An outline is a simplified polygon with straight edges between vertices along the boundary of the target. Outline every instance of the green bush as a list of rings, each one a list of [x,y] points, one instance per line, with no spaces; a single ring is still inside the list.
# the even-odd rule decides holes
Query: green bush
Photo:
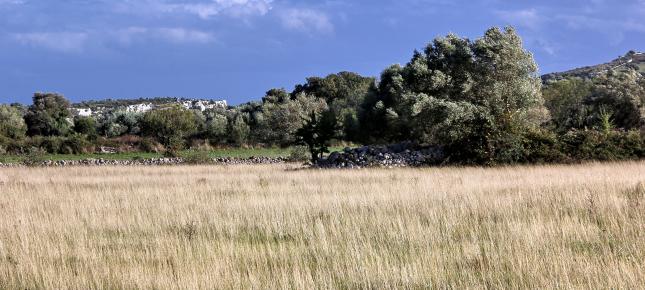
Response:
[[[523,157],[523,163],[558,163],[567,161],[567,155],[560,151],[560,143],[556,134],[550,131],[541,129],[532,129],[534,130],[529,130],[524,134],[522,139]]]
[[[46,153],[42,148],[32,147],[29,152],[25,157],[22,163],[28,166],[35,166],[41,164],[45,161],[48,160],[46,154]]]
[[[625,132],[616,130],[616,131],[603,132],[594,130],[572,130],[562,136],[562,151],[574,160],[592,160],[607,161],[637,159],[645,157],[644,151],[643,140],[638,132],[634,131]]]
[[[289,157],[288,155],[288,160],[294,162],[305,162],[310,160],[311,159],[311,155],[307,147],[305,146],[295,146],[290,149]]]
[[[200,150],[190,150],[179,155],[181,156],[186,164],[209,164],[213,162],[213,161],[210,157],[208,151]]]
[[[163,146],[151,138],[143,138],[139,144],[139,149],[145,152],[151,153],[155,153],[162,152],[163,150]]]
[[[54,136],[49,136],[51,137],[46,137],[42,139],[42,144],[41,142],[39,146],[35,146],[41,148],[48,153],[52,154],[56,154],[60,153],[61,146],[63,142],[63,138]]]
[[[94,150],[91,150],[92,144],[88,141],[84,135],[78,134],[74,134],[69,137],[64,139],[61,143],[58,153],[65,154],[76,154],[89,153]]]
[[[165,109],[149,111],[144,116],[141,122],[143,135],[155,138],[170,151],[175,151],[180,150],[184,147],[185,139],[193,134],[197,131],[197,125],[198,121],[196,115],[192,112],[179,107],[174,107]]]

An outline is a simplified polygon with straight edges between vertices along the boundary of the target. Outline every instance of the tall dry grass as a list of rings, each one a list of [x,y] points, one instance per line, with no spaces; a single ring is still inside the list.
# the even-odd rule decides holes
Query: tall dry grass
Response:
[[[453,168],[341,171],[291,171],[289,165],[276,166],[104,168],[26,168],[0,169],[0,287],[13,289],[166,288],[291,288],[295,289],[342,288],[641,288],[645,283],[645,162],[628,163],[496,168]]]

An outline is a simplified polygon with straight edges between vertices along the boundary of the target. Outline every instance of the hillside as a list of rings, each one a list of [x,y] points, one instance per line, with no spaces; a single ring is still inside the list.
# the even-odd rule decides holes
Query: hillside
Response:
[[[72,110],[75,115],[86,116],[98,116],[111,111],[122,110],[130,112],[135,112],[142,113],[151,110],[175,105],[179,105],[187,109],[191,109],[203,111],[207,109],[218,108],[228,108],[226,100],[194,99],[166,97],[160,98],[149,98],[127,99],[117,99],[95,100],[86,101],[79,103],[72,104]]]
[[[543,82],[558,80],[569,77],[590,78],[598,74],[611,69],[618,69],[616,70],[626,69],[630,67],[635,68],[645,75],[645,53],[641,52],[631,51],[624,55],[607,63],[579,68],[567,71],[548,74],[543,75],[542,78]]]

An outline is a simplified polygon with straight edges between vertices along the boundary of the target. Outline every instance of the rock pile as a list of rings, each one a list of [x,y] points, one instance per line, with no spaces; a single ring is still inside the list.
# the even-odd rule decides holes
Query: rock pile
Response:
[[[187,163],[183,158],[154,158],[152,159],[128,160],[87,159],[79,160],[59,160],[55,161],[49,160],[30,164],[8,163],[6,164],[0,163],[0,167],[14,167],[27,165],[41,167],[54,167],[77,166],[151,166],[174,165],[179,165]],[[282,157],[261,157],[239,158],[230,158],[216,158],[212,159],[212,164],[238,165],[265,164],[275,164],[287,162],[287,159]]]
[[[342,152],[332,152],[329,156],[318,161],[317,167],[322,168],[353,168],[376,167],[385,167],[389,168],[396,167],[414,167],[431,165],[441,163],[444,159],[443,151],[437,147],[426,147],[413,143],[402,143],[385,146],[365,146],[353,149],[349,148],[345,148]]]

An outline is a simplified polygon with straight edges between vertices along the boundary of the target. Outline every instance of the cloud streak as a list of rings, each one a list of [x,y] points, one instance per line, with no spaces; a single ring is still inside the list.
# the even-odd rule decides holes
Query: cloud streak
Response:
[[[42,47],[59,52],[72,53],[82,52],[84,49],[89,37],[88,33],[82,32],[38,32],[34,33],[17,33],[12,35],[15,40],[21,44],[38,47]]]
[[[320,11],[309,9],[287,9],[279,14],[283,27],[284,27],[290,30],[294,30],[309,33],[315,33],[313,32],[328,34],[334,32],[334,26],[326,13]]]
[[[0,6],[5,5],[17,5],[24,4],[25,2],[25,0],[0,0]]]
[[[59,32],[42,32],[14,33],[10,36],[17,42],[23,45],[48,49],[54,51],[66,53],[79,53],[83,52],[91,45],[98,45],[112,42],[127,46],[151,40],[175,44],[206,44],[214,42],[216,39],[212,33],[179,27],[150,28],[140,27],[129,27],[124,29],[101,31],[95,31],[75,32],[71,31]]]
[[[175,15],[180,14],[193,15],[205,20],[211,19],[217,16],[226,16],[230,17],[241,18],[266,15],[272,8],[271,4],[274,0],[220,0],[198,1],[179,1],[157,0],[133,0],[135,1],[120,0],[114,4],[115,11],[122,13],[169,15]]]

